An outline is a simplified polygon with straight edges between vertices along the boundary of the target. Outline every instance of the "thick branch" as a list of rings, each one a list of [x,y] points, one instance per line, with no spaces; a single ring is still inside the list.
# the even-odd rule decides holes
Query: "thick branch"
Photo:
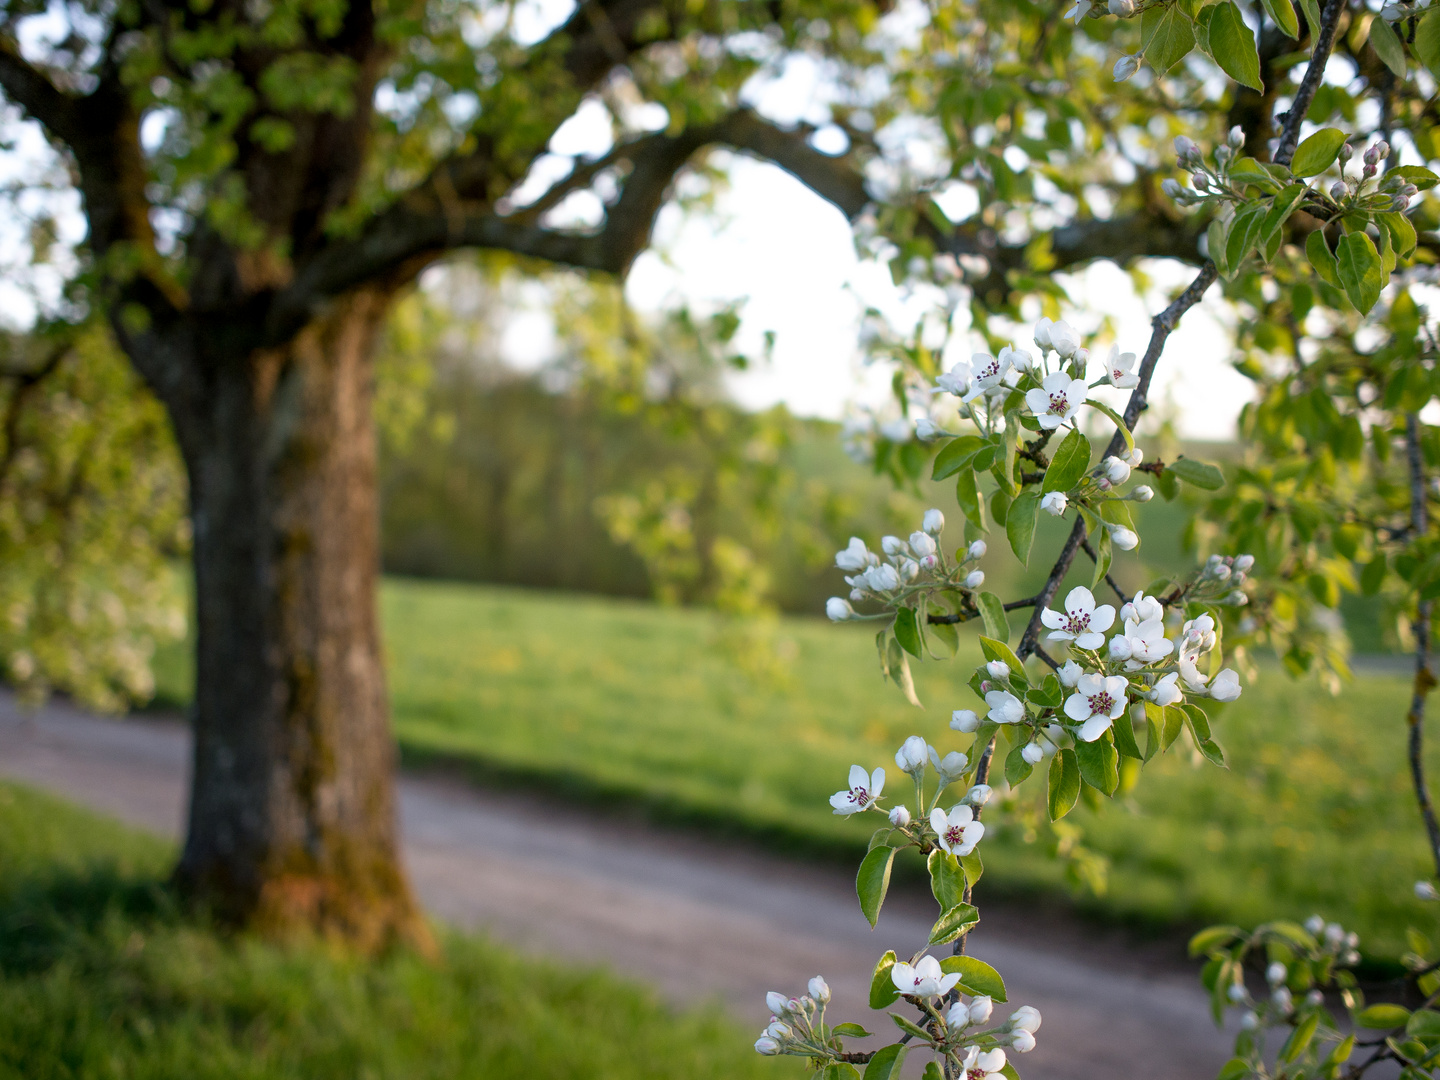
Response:
[[[1347,0],[1326,0],[1321,13],[1321,27],[1305,74],[1290,106],[1273,160],[1278,164],[1289,166],[1297,149],[1302,124],[1323,79],[1324,71],[1333,48],[1340,14]]]
[[[1153,373],[1167,341],[1183,314],[1196,304],[1218,275],[1213,262],[1207,260],[1194,280],[1178,298],[1152,320],[1152,336],[1138,371],[1138,381],[1125,408],[1123,419],[1127,428],[1133,430],[1148,401],[1148,394]],[[1035,608],[1017,649],[1017,656],[1023,660],[1036,653],[1041,622],[1041,613],[1052,601],[1086,538],[1085,520],[1078,515],[1075,524],[1044,586],[1035,599]],[[1124,436],[1117,430],[1102,456],[1117,454],[1124,444]]]
[[[23,58],[15,41],[6,36],[0,36],[0,87],[8,98],[22,108],[56,138],[70,144],[77,136],[79,131],[78,109],[81,101],[59,90],[44,73]]]
[[[1415,796],[1426,830],[1438,878],[1440,878],[1440,829],[1428,790],[1423,757],[1424,718],[1426,698],[1437,682],[1429,666],[1431,601],[1422,598],[1418,603],[1414,629],[1416,645],[1416,662],[1411,705],[1408,715],[1408,755]],[[1411,521],[1415,536],[1424,536],[1428,528],[1426,481],[1420,446],[1418,418],[1412,413],[1406,416],[1406,445],[1410,479]]]

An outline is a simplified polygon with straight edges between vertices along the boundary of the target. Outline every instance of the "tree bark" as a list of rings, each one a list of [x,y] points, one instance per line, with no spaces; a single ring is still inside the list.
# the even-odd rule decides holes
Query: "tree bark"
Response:
[[[379,560],[376,449],[371,408],[371,345],[390,298],[382,290],[363,289],[340,299],[285,346],[228,359],[199,355],[189,358],[205,392],[189,396],[188,415],[175,417],[191,483],[197,620],[194,776],[185,845],[176,880],[228,920],[270,932],[303,929],[340,937],[370,950],[398,941],[425,945],[429,940],[398,859],[392,777],[394,760],[376,605]],[[203,352],[205,334],[190,335]]]

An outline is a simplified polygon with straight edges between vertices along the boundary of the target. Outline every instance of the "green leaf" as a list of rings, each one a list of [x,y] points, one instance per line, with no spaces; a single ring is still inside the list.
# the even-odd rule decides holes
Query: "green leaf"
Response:
[[[1118,753],[1109,740],[1103,737],[1092,742],[1077,742],[1075,748],[1081,777],[1085,783],[1111,797],[1118,786]]]
[[[1208,42],[1212,56],[1220,67],[1238,83],[1263,92],[1260,74],[1260,64],[1254,36],[1234,3],[1226,0],[1207,9],[1213,12],[1208,19]]]
[[[1404,48],[1398,35],[1385,19],[1378,16],[1371,21],[1369,36],[1369,42],[1379,58],[1396,76],[1403,79],[1406,73],[1406,62]]]
[[[1435,75],[1440,69],[1440,9],[1431,9],[1420,21],[1416,27],[1412,49],[1419,60]]]
[[[1207,714],[1197,705],[1188,702],[1177,706],[1172,706],[1168,708],[1177,708],[1183,713],[1185,721],[1198,748],[1207,759],[1219,767],[1225,767],[1223,752],[1217,743],[1212,739]]]
[[[1323,281],[1337,288],[1341,287],[1338,264],[1334,254],[1330,250],[1322,229],[1316,229],[1309,234],[1306,241],[1306,252],[1309,262]]]
[[[1440,1012],[1423,1008],[1416,1011],[1411,1015],[1406,1024],[1406,1032],[1408,1036],[1432,1041],[1440,1038]]]
[[[937,454],[932,467],[932,479],[941,480],[957,473],[970,464],[980,448],[987,444],[987,440],[975,435],[965,435],[952,439]]]
[[[943,1074],[938,1063],[934,1061],[929,1061],[926,1065],[922,1073],[921,1080],[943,1080]]]
[[[1047,469],[1042,486],[1042,492],[1067,491],[1074,487],[1090,468],[1091,448],[1089,441],[1078,429],[1072,429],[1057,448]]]
[[[1180,5],[1158,6],[1147,9],[1142,17],[1142,49],[1146,60],[1157,72],[1164,74],[1194,48],[1195,40],[1191,19],[1180,10]]]
[[[1017,676],[1023,680],[1027,678],[1023,664],[1005,642],[986,636],[981,636],[979,640],[982,648],[982,652],[987,660],[999,660],[1007,664],[1010,669],[1012,676]]]
[[[1007,1001],[1006,988],[1003,979],[993,967],[971,956],[962,955],[945,958],[941,962],[942,971],[947,974],[958,972],[961,976],[960,985],[964,992],[973,995],[985,995],[1003,1004]]]
[[[1056,751],[1049,770],[1048,810],[1051,821],[1060,820],[1073,808],[1080,792],[1080,773],[1075,752],[1069,748]]]
[[[1006,530],[1012,549],[1022,564],[1028,564],[1028,558],[1033,542],[1038,516],[1041,494],[1033,488],[1022,492],[1012,503],[1007,513]]]
[[[1414,251],[1417,244],[1417,235],[1414,226],[1403,213],[1391,211],[1377,214],[1377,222],[1389,232],[1395,252],[1402,258],[1408,258]]]
[[[901,1015],[893,1013],[888,1013],[892,1020],[900,1029],[914,1038],[922,1040],[922,1044],[929,1044],[931,1040],[931,1035],[919,1026]]]
[[[1312,1040],[1317,1029],[1320,1018],[1320,1011],[1313,1011],[1298,1024],[1282,1048],[1280,1055],[1281,1060],[1288,1062],[1294,1061],[1303,1053]]]
[[[1290,164],[1291,173],[1298,177],[1310,177],[1322,173],[1335,162],[1341,146],[1346,140],[1345,132],[1333,127],[1322,129],[1314,133],[1300,143]]]
[[[1113,557],[1113,543],[1109,530],[1102,530],[1095,545],[1096,558],[1090,584],[1092,592],[1099,589],[1111,565]]]
[[[1112,421],[1122,436],[1128,450],[1134,450],[1134,439],[1132,434],[1122,418],[1114,409],[1102,402],[1088,398],[1085,404],[1100,411]]]
[[[1220,276],[1228,280],[1231,275],[1228,264],[1224,261],[1229,223],[1218,216],[1208,226],[1206,235],[1207,239],[1207,250],[1211,258],[1215,263]]]
[[[1354,1021],[1359,1026],[1379,1030],[1387,1030],[1404,1026],[1409,1018],[1410,1011],[1399,1005],[1388,1003],[1379,1003],[1368,1007],[1355,1014]]]
[[[977,851],[959,858],[959,861],[964,872],[968,883],[972,888],[981,878],[984,871],[983,861]]]
[[[956,495],[957,503],[969,521],[975,528],[984,531],[985,524],[975,472],[970,470],[961,470],[957,476]]]
[[[1113,726],[1116,748],[1120,755],[1139,760],[1143,760],[1144,756],[1141,752],[1135,739],[1134,726],[1128,713],[1117,719]]]
[[[896,848],[880,847],[869,852],[862,861],[856,878],[856,889],[862,910],[871,926],[875,926],[888,889]]]
[[[1337,247],[1336,257],[1341,285],[1353,305],[1363,314],[1367,314],[1374,306],[1385,283],[1380,256],[1369,236],[1361,230],[1347,234],[1341,238]]]
[[[908,1050],[908,1044],[898,1042],[884,1047],[877,1051],[866,1066],[863,1080],[897,1080],[901,1074],[903,1062]],[[884,1006],[872,1006],[872,1008],[880,1008]]]
[[[927,866],[930,874],[932,891],[942,911],[947,911],[964,901],[964,894],[967,884],[965,875],[957,857],[936,848],[928,855]]]
[[[833,1034],[842,1036],[856,1038],[863,1038],[868,1037],[872,1034],[858,1024],[847,1022],[836,1025],[832,1030]]]
[[[835,1062],[824,1068],[820,1075],[821,1080],[861,1080],[861,1076],[858,1070],[851,1064],[847,1062]]]
[[[929,938],[929,945],[942,945],[954,940],[977,924],[979,920],[978,910],[972,905],[961,902],[955,905],[944,912],[933,926]]]
[[[1008,753],[1005,760],[1005,776],[1007,784],[1012,788],[1016,787],[1030,776],[1034,767],[1023,758],[1024,743],[1016,743]]]
[[[885,953],[875,967],[869,993],[869,1006],[875,1010],[884,1009],[899,998],[899,993],[890,974],[897,959],[896,953],[892,950]]]
[[[1413,184],[1420,190],[1428,190],[1440,182],[1440,176],[1426,167],[1415,165],[1403,165],[1390,169],[1386,174],[1386,178],[1398,178],[1406,183]]]
[[[1205,490],[1218,490],[1224,486],[1224,475],[1217,466],[1181,456],[1171,464],[1166,465],[1166,469],[1187,483]]]
[[[1318,0],[1301,0],[1301,5],[1307,20],[1311,41],[1319,40],[1319,36],[1321,31],[1322,19],[1319,7]]]
[[[896,639],[905,650],[918,658],[922,655],[919,629],[917,624],[915,609],[903,607],[897,610],[894,626],[894,631]]]
[[[1267,207],[1262,201],[1244,206],[1236,215],[1228,230],[1226,241],[1226,261],[1232,276],[1237,273],[1246,258],[1254,248]]]
[[[1258,242],[1264,252],[1267,261],[1271,260],[1283,234],[1283,225],[1291,215],[1295,207],[1308,189],[1304,184],[1297,183],[1289,186],[1274,197],[1270,210],[1265,215],[1260,226]]]
[[[1238,927],[1225,925],[1209,927],[1196,933],[1188,942],[1188,954],[1193,958],[1203,955],[1244,935],[1243,931]]]
[[[1290,0],[1262,0],[1264,10],[1287,37],[1298,40],[1300,35],[1298,19]]]
[[[996,640],[1008,641],[1009,627],[1003,603],[997,595],[987,592],[981,592],[976,599],[984,624],[986,634]]]

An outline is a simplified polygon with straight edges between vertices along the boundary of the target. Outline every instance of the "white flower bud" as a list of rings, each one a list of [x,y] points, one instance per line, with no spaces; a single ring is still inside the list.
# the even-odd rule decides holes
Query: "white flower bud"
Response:
[[[1035,325],[1033,333],[1033,340],[1042,353],[1049,351],[1053,348],[1050,333],[1051,320],[1047,318],[1041,318]]]
[[[779,1055],[781,1052],[780,1044],[774,1039],[767,1035],[763,1035],[754,1043],[754,1048],[760,1055],[771,1056]]]
[[[1361,957],[1359,952],[1355,950],[1349,950],[1340,957],[1340,962],[1348,966],[1352,966],[1359,963]]]
[[[904,541],[898,537],[894,536],[884,536],[881,543],[882,549],[887,556],[893,557],[906,554],[908,553],[908,549]]]
[[[963,733],[971,733],[978,729],[979,723],[979,718],[976,712],[968,709],[953,710],[950,728]]]
[[[1066,662],[1058,671],[1058,677],[1062,685],[1068,688],[1074,688],[1077,684],[1084,671],[1076,661],[1072,659]]]
[[[911,818],[908,808],[903,805],[893,807],[888,816],[891,825],[896,828],[903,828],[909,825]]]
[[[970,544],[967,550],[967,558],[971,560],[975,560],[983,557],[987,551],[987,546],[985,540],[976,540]]]
[[[962,802],[972,806],[983,806],[990,800],[993,790],[990,785],[981,783],[972,786],[963,797]]]
[[[765,1033],[776,1040],[787,1040],[793,1036],[793,1029],[785,1023],[777,1019],[771,1022],[765,1030]]]
[[[1223,602],[1228,605],[1240,607],[1248,605],[1249,601],[1248,597],[1243,591],[1235,590],[1226,596]]]
[[[1266,970],[1266,978],[1269,983],[1273,985],[1277,985],[1286,981],[1288,977],[1288,970],[1286,965],[1277,961],[1270,964]]]
[[[1252,1010],[1248,1010],[1242,1015],[1240,1026],[1242,1030],[1252,1031],[1258,1028],[1259,1024],[1259,1016]]]
[[[927,442],[950,434],[927,417],[916,418],[914,430],[916,438],[923,442]]]
[[[1346,185],[1343,181],[1337,180],[1330,187],[1329,193],[1332,200],[1338,203],[1343,201],[1346,197],[1348,193],[1348,189]]]
[[[996,660],[987,662],[985,666],[987,672],[991,678],[998,679],[1007,679],[1010,674],[1010,668],[1005,662]]]
[[[1138,485],[1132,492],[1130,498],[1138,502],[1144,503],[1152,500],[1154,496],[1154,490],[1148,485]]]
[[[1414,888],[1415,897],[1423,901],[1432,901],[1440,899],[1440,892],[1430,881],[1416,881]]]
[[[1135,74],[1139,67],[1140,59],[1139,55],[1123,55],[1115,64],[1113,70],[1113,79],[1117,82],[1127,81]]]
[[[831,991],[823,977],[815,976],[808,982],[808,989],[812,997],[821,1004],[827,1004],[831,999]]]
[[[855,613],[850,603],[840,597],[832,597],[827,600],[826,607],[826,614],[833,621],[844,621],[855,617]]]
[[[1044,754],[1043,749],[1038,742],[1031,742],[1024,747],[1021,752],[1022,759],[1032,765],[1037,764],[1043,759]]]
[[[988,1023],[993,1011],[993,1001],[991,997],[982,995],[974,998],[968,1007],[968,1020],[974,1024],[983,1024]]]
[[[1313,936],[1319,936],[1323,931],[1325,924],[1323,919],[1319,914],[1314,914],[1304,922],[1304,928]]]
[[[915,558],[922,561],[935,555],[937,551],[936,541],[928,531],[918,531],[911,534],[909,538],[909,545]]]
[[[1198,145],[1187,136],[1179,135],[1174,139],[1174,147],[1179,161],[1183,163],[1194,157],[1198,157],[1200,153]]]
[[[1238,150],[1243,147],[1245,141],[1243,129],[1237,124],[1229,130],[1227,142],[1232,149]]]
[[[1066,511],[1068,504],[1068,497],[1065,492],[1053,491],[1043,495],[1040,504],[1041,508],[1053,516],[1062,516]]]
[[[926,511],[922,521],[922,528],[927,533],[936,536],[943,531],[945,524],[944,514],[938,509],[933,508]]]
[[[1254,556],[1250,554],[1242,554],[1234,559],[1233,566],[1234,570],[1241,572],[1249,572],[1253,566],[1255,561]]]
[[[1129,464],[1114,456],[1108,456],[1102,462],[1100,468],[1101,474],[1115,485],[1124,484],[1129,478],[1131,471]]]
[[[1011,1048],[1020,1053],[1027,1053],[1035,1048],[1036,1042],[1033,1032],[1021,1029],[1014,1032],[1011,1037]]]
[[[976,570],[966,576],[963,583],[966,588],[973,589],[979,588],[984,583],[985,577],[984,571]]]
[[[1173,199],[1180,200],[1185,196],[1185,192],[1178,180],[1171,178],[1167,178],[1161,182],[1162,192],[1169,197]]]
[[[907,738],[895,755],[896,764],[904,771],[913,775],[923,771],[929,759],[929,747],[921,736],[912,736]]]
[[[1271,997],[1272,1002],[1282,1013],[1289,1014],[1293,1009],[1293,1000],[1290,992],[1285,986],[1280,986],[1273,990]]]
[[[859,602],[864,600],[868,595],[864,589],[855,586],[850,593],[850,600],[854,602]]]
[[[1191,178],[1191,182],[1196,191],[1203,192],[1208,190],[1210,183],[1208,175],[1202,172],[1195,172]]]
[[[784,1016],[788,1011],[788,998],[777,992],[772,991],[767,993],[765,998],[767,1007],[771,1013],[777,1016]]]
[[[1328,923],[1324,929],[1324,937],[1327,944],[1332,948],[1339,946],[1343,942],[1345,933],[1341,924],[1335,923]]]
[[[1136,6],[1135,0],[1108,0],[1108,9],[1110,14],[1122,18],[1128,18],[1134,14]]]
[[[1038,1009],[1028,1005],[1021,1007],[1011,1014],[1008,1026],[1013,1030],[1025,1030],[1034,1033],[1041,1025],[1041,1015]]]
[[[958,751],[951,751],[941,758],[933,746],[930,750],[931,763],[940,777],[942,784],[947,784],[963,774],[968,763],[967,755]]]
[[[1243,984],[1235,983],[1228,988],[1227,995],[1230,1001],[1238,1003],[1244,1000],[1246,996],[1246,990]]]
[[[1322,991],[1315,989],[1307,993],[1305,1000],[1307,1004],[1312,1007],[1317,1007],[1323,1005],[1324,1001],[1324,995]]]
[[[1122,550],[1131,550],[1138,546],[1139,538],[1135,532],[1122,526],[1108,525],[1112,544]]]

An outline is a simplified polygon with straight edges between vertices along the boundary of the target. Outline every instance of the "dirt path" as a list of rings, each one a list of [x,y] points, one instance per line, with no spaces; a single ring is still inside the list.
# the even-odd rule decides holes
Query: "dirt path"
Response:
[[[762,995],[768,988],[796,994],[810,974],[824,974],[838,999],[832,1013],[886,1033],[890,1022],[865,1006],[869,972],[880,952],[925,940],[932,906],[894,897],[873,934],[858,911],[850,874],[838,868],[804,866],[708,840],[518,796],[489,794],[440,777],[405,774],[399,783],[405,854],[415,884],[430,912],[457,925],[483,930],[520,950],[598,963],[655,986],[667,999],[688,1003],[718,998],[736,1015],[760,1028],[766,1016]],[[1216,1075],[1230,1040],[1212,1026],[1193,971],[1167,949],[1130,947],[1115,939],[1097,942],[1062,916],[995,910],[992,904],[971,950],[1006,975],[1012,1003],[1033,1003],[1045,1016],[1037,1049],[1017,1063],[1027,1080],[1199,1080]],[[0,697],[0,776],[33,784],[167,836],[179,835],[188,767],[188,732],[175,721],[98,719],[60,702],[23,715],[6,694]]]

